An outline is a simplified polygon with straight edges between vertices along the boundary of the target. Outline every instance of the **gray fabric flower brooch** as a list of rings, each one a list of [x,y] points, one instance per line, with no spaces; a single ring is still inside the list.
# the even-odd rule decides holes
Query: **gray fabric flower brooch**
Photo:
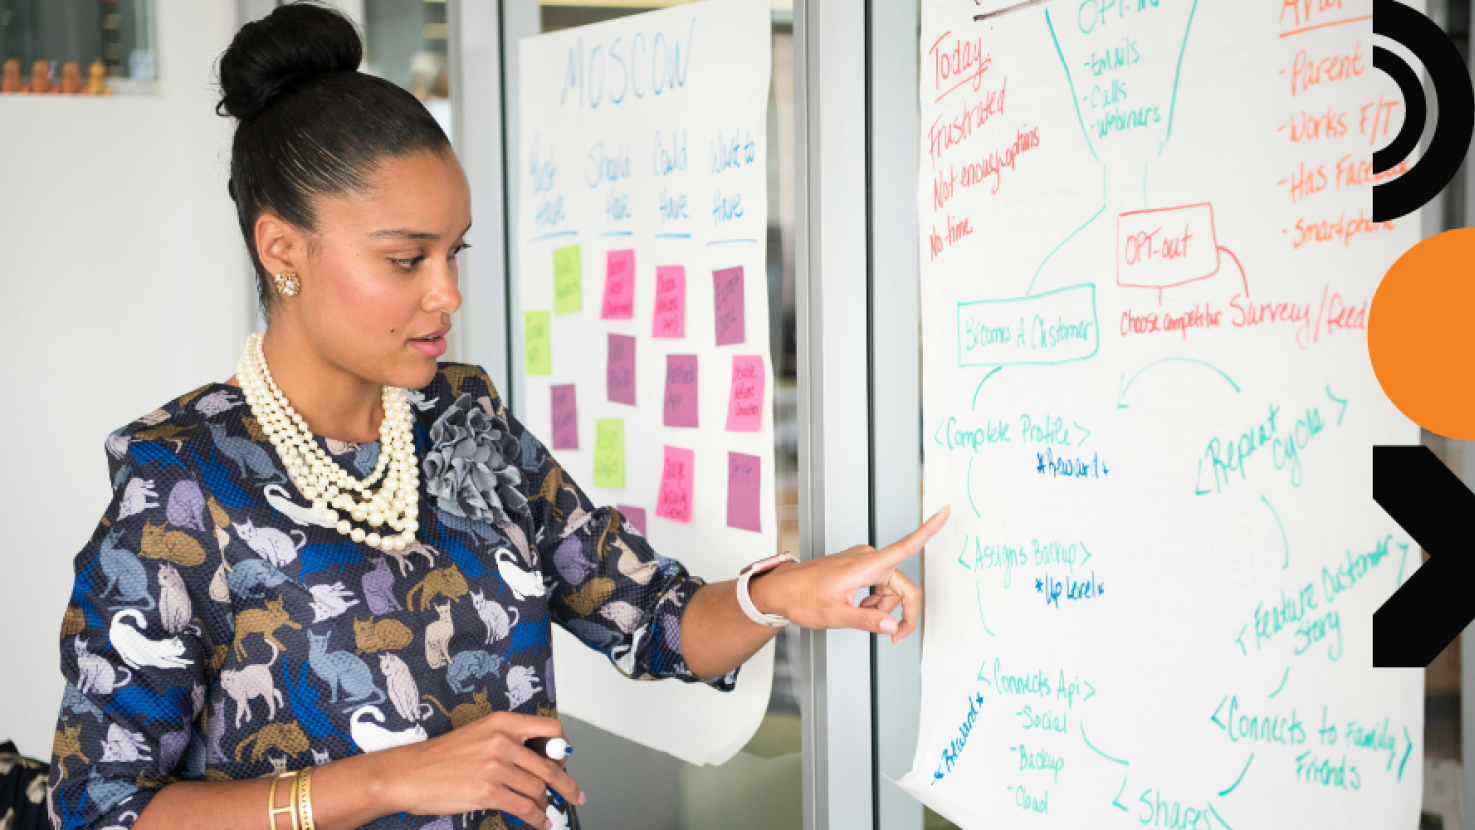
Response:
[[[457,516],[488,522],[515,522],[508,513],[527,510],[528,500],[519,489],[521,474],[518,464],[521,448],[519,440],[511,435],[505,419],[487,413],[469,394],[462,394],[433,424],[429,432],[432,445],[422,464],[427,491],[438,507]]]

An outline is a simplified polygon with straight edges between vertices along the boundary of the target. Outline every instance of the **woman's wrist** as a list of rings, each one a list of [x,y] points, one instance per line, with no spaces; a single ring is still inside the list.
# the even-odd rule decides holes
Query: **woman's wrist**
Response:
[[[791,618],[786,611],[786,604],[784,600],[784,587],[795,562],[785,562],[750,578],[748,584],[749,595],[758,612]]]
[[[380,816],[405,812],[408,799],[403,791],[406,767],[397,764],[405,753],[405,747],[395,747],[357,756],[364,759],[366,766],[364,781],[363,796],[367,802],[371,803]]]
[[[403,812],[405,801],[398,789],[400,776],[396,774],[394,762],[402,747],[356,755],[319,767],[313,778],[313,791],[316,801],[320,792],[332,792],[334,799],[351,804],[352,817],[346,826],[357,826],[384,816]],[[325,823],[319,819],[317,826],[322,827]]]

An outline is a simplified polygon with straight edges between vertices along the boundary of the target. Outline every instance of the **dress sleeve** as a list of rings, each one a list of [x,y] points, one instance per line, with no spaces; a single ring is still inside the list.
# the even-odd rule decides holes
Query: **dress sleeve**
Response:
[[[158,790],[177,779],[205,777],[205,743],[192,722],[202,716],[208,684],[230,641],[230,603],[210,599],[213,568],[219,565],[216,516],[226,522],[224,511],[209,498],[192,469],[164,442],[131,440],[117,432],[108,441],[114,497],[90,540],[74,560],[75,580],[61,629],[61,667],[66,683],[53,745],[49,800],[62,829],[131,825]]]
[[[596,507],[538,439],[505,408],[490,381],[483,376],[492,413],[506,420],[520,447],[520,468],[545,579],[551,580],[550,607],[555,621],[590,647],[605,654],[621,673],[638,680],[674,678],[689,682],[704,682],[721,691],[734,689],[738,669],[711,681],[704,681],[689,670],[681,648],[680,628],[689,600],[706,582],[689,574],[678,561],[657,554],[639,532],[613,507]]]

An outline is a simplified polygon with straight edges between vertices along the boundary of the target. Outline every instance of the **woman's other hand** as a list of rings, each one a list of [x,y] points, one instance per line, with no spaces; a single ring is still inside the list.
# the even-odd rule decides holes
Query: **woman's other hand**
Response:
[[[487,809],[501,810],[539,829],[549,825],[547,787],[575,805],[584,804],[585,797],[576,781],[566,773],[563,763],[554,761],[527,748],[523,742],[534,737],[567,738],[556,719],[503,712],[497,712],[434,739],[385,751],[383,755],[395,754],[389,775],[390,802],[399,810],[419,815],[449,815]]]
[[[755,605],[761,612],[781,615],[800,627],[815,629],[856,629],[889,636],[897,644],[916,628],[920,620],[923,589],[896,568],[917,552],[946,524],[951,510],[945,506],[911,534],[879,551],[867,545],[856,546],[842,552],[805,561],[784,564],[751,579],[749,589]],[[872,586],[876,592],[863,598],[858,605],[851,604],[857,591]],[[899,603],[903,609],[903,619],[899,625],[891,613]]]

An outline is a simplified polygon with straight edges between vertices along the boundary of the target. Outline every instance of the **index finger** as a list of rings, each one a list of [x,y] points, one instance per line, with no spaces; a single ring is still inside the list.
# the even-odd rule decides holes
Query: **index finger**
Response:
[[[905,537],[880,551],[882,563],[889,568],[894,568],[906,559],[915,554],[946,524],[950,516],[950,506],[944,506],[918,528]]]

